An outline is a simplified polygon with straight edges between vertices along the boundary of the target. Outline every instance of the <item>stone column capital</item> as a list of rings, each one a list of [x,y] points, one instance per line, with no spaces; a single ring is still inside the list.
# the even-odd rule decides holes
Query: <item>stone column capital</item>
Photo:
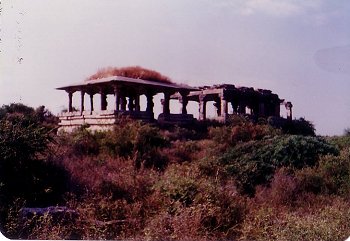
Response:
[[[206,95],[204,94],[200,94],[199,96],[198,94],[199,101],[202,102],[206,102]]]
[[[68,93],[70,95],[71,95],[75,92],[77,91],[73,90],[65,90],[67,94]]]

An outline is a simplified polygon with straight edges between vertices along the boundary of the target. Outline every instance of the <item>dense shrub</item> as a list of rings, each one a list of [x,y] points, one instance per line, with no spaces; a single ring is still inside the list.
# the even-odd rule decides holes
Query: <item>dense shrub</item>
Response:
[[[231,138],[231,142],[234,144],[241,142],[244,142],[252,140],[260,140],[264,138],[270,138],[279,134],[278,130],[271,127],[271,126],[264,124],[254,124],[250,122],[243,125],[234,126],[232,129]]]
[[[112,131],[108,131],[104,133],[100,133],[99,141],[102,151],[108,154],[115,156],[129,157],[133,155],[134,148],[134,144],[135,144],[138,131],[140,130],[142,126],[140,122],[130,120],[126,118],[123,118],[118,121],[118,123]]]
[[[171,143],[171,146],[163,150],[163,155],[166,155],[170,161],[168,162],[177,163],[189,162],[194,159],[193,156],[197,154],[200,150],[200,148],[195,141],[176,141]]]
[[[79,156],[90,155],[97,155],[99,152],[99,147],[98,140],[94,134],[85,127],[87,126],[81,126],[83,127],[77,129],[72,133],[68,134],[68,133],[62,138],[63,137],[60,138],[63,143],[62,144],[70,146],[72,152],[71,154]]]
[[[313,203],[316,201],[315,198],[303,208],[291,211],[274,207],[269,204],[258,205],[252,202],[251,211],[243,223],[241,230],[241,236],[239,240],[324,240],[344,240],[349,237],[350,233],[349,220],[349,214],[348,203],[336,197],[330,199],[328,204],[323,204],[321,207],[317,206],[313,207]]]
[[[169,141],[161,135],[159,129],[148,124],[143,124],[140,122],[122,118],[113,130],[102,132],[93,132],[87,129],[87,125],[77,129],[72,133],[61,133],[60,142],[61,146],[65,146],[71,156],[76,156],[80,157],[89,156],[96,156],[101,155],[128,158],[134,159],[134,164],[136,168],[140,168],[142,165],[149,168],[164,169],[168,162],[167,158],[160,150],[169,145]]]
[[[47,147],[49,143],[52,139],[48,130],[40,125],[40,124],[24,118],[24,117],[19,115],[17,116],[12,115],[11,118],[0,120],[0,159],[3,161],[18,161],[20,162],[24,160],[30,159],[34,159],[38,154],[43,154],[47,151]]]
[[[164,169],[167,164],[168,164],[168,160],[166,156],[164,156],[159,152],[159,148],[165,147],[169,144],[167,140],[159,134],[159,129],[148,125],[143,125],[138,131],[135,140],[134,146],[134,150],[137,155],[135,162],[135,167],[140,168],[142,163],[146,167],[152,167],[160,169]]]
[[[342,136],[338,136],[326,138],[329,140],[330,144],[331,143],[340,149],[349,149],[350,145],[350,135],[346,135]]]
[[[195,179],[191,178],[192,177],[183,176],[175,171],[176,172],[167,172],[167,180],[161,181],[155,186],[162,194],[166,196],[170,199],[172,203],[176,202],[180,202],[182,205],[187,206],[191,205],[194,201],[195,197],[198,192],[198,184]]]
[[[283,132],[287,134],[298,135],[311,136],[315,136],[315,129],[313,124],[303,118],[298,118],[300,119],[295,119],[291,121],[287,120],[283,126],[282,127]]]
[[[280,130],[272,127],[271,125],[268,125],[266,119],[260,119],[258,123],[254,123],[250,120],[246,119],[241,116],[233,116],[229,121],[229,125],[220,126],[216,127],[209,127],[209,137],[219,144],[234,145],[243,142],[247,142],[253,140],[261,140],[265,138],[270,138],[277,135],[281,134]]]
[[[0,110],[1,114],[0,125],[0,202],[1,206],[0,211],[0,223],[4,224],[9,209],[15,200],[19,198],[25,201],[27,205],[45,206],[46,205],[56,205],[63,201],[62,195],[67,191],[69,182],[67,177],[67,173],[62,167],[51,162],[49,154],[53,151],[50,147],[53,142],[53,135],[52,130],[42,123],[37,117],[36,113],[32,108],[19,104],[13,104],[9,106],[3,106]]]
[[[11,119],[11,116],[21,116],[25,118],[23,119],[29,120],[32,122],[36,122],[42,124],[42,125],[51,129],[56,128],[58,124],[58,117],[54,116],[50,111],[45,108],[45,106],[40,106],[36,109],[33,108],[20,103],[13,103],[9,105],[3,105],[0,109],[0,119]]]
[[[267,203],[273,207],[284,206],[290,206],[294,205],[299,193],[298,186],[298,179],[287,170],[282,168],[276,171],[273,177],[269,186],[258,186],[256,190],[255,201],[259,203]]]
[[[65,189],[65,180],[66,175],[64,170],[48,161],[44,161],[47,155],[50,150],[48,146],[53,140],[50,130],[45,127],[31,118],[27,119],[24,115],[13,113],[3,118],[0,122],[0,193],[1,201],[7,200],[11,200],[16,197],[22,197],[33,203],[46,203],[50,202]]]
[[[224,127],[210,127],[208,132],[209,138],[220,144],[231,144],[231,127],[227,126],[222,126]]]
[[[350,128],[346,128],[344,131],[344,136],[350,136]]]
[[[306,192],[311,192],[317,194],[321,193],[324,194],[336,194],[346,198],[350,198],[350,161],[349,157],[342,155],[337,157],[333,156],[325,156],[321,157],[317,166],[304,169],[296,172],[296,176],[299,182],[299,190]]]
[[[176,126],[167,129],[163,131],[163,136],[169,140],[170,141],[180,141],[193,140],[198,139],[199,134],[198,133],[196,130],[188,128],[181,127],[176,125]]]
[[[1,231],[11,238],[32,239],[86,239],[187,240],[341,240],[350,235],[348,212],[350,183],[350,140],[347,136],[322,138],[313,136],[283,135],[280,129],[272,129],[270,121],[262,119],[252,121],[240,116],[233,116],[229,125],[210,121],[191,125],[187,128],[150,125],[124,118],[119,119],[114,130],[103,132],[91,132],[84,126],[72,133],[61,133],[57,137],[49,128],[50,116],[42,106],[36,109],[16,104],[0,108],[0,217]],[[49,213],[23,218],[20,211],[22,207],[42,207],[51,205],[63,205],[72,210],[73,216],[66,216],[59,220]],[[308,131],[312,126],[309,122],[300,124],[309,128],[293,128],[302,134],[312,135]]]
[[[267,183],[271,178],[276,168],[281,167],[300,168],[315,165],[319,156],[322,155],[331,154],[338,155],[338,150],[323,139],[315,137],[293,136],[282,136],[271,139],[259,141],[253,141],[241,144],[234,147],[217,160],[219,164],[224,166],[229,174],[235,177],[237,186],[239,187],[242,192],[250,194],[254,193],[255,185]]]
[[[192,166],[182,169],[177,164],[169,167],[163,178],[155,185],[155,189],[169,201],[164,203],[165,207],[147,223],[145,231],[151,239],[166,239],[170,237],[174,239],[180,239],[184,238],[189,239],[222,239],[232,238],[236,237],[240,225],[244,219],[247,210],[244,198],[240,197],[231,183],[221,186],[204,179],[198,177],[195,171],[190,172]]]

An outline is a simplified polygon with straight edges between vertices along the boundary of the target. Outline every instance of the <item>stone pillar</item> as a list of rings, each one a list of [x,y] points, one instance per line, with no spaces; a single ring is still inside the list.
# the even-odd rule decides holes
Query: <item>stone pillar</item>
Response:
[[[146,112],[153,113],[153,109],[154,105],[153,100],[153,94],[149,93],[146,94],[147,102]]]
[[[240,102],[238,106],[238,113],[241,114],[246,114],[246,107],[245,103],[241,102]]]
[[[233,113],[236,114],[238,113],[238,105],[232,101],[230,102],[233,110]]]
[[[84,100],[85,92],[83,89],[81,92],[81,113],[82,115],[85,108],[84,105]]]
[[[91,112],[91,115],[94,110],[93,96],[92,92],[90,95],[89,93],[90,99],[90,114]]]
[[[213,104],[216,109],[217,109],[217,115],[218,117],[221,116],[221,100],[219,97],[216,101],[215,99],[215,103]]]
[[[205,97],[204,95],[200,95],[199,98],[199,120],[205,120],[206,118],[206,102]]]
[[[114,86],[115,103],[115,111],[117,111],[118,113],[120,106],[120,94],[118,89],[117,86]]]
[[[220,96],[220,102],[221,104],[220,108],[221,106],[220,111],[220,116],[226,118],[228,113],[228,105],[227,100],[225,100],[224,96]]]
[[[101,110],[106,110],[107,108],[107,101],[106,97],[107,98],[106,94],[102,91],[100,91],[101,99]]]
[[[276,103],[275,106],[275,112],[274,112],[276,117],[280,117],[280,103]]]
[[[121,95],[120,98],[120,110],[122,111],[126,111],[126,104],[127,104],[125,96]]]
[[[134,111],[134,98],[131,96],[129,96],[128,106],[128,110],[130,111]]]
[[[163,106],[163,114],[170,114],[170,93],[168,92],[164,92],[164,98],[162,102]]]
[[[68,112],[72,112],[73,111],[72,100],[73,96],[73,92],[68,92],[69,101],[68,106]]]
[[[135,111],[138,112],[140,111],[140,95],[138,94],[136,94],[135,99]]]
[[[251,106],[251,115],[259,115],[259,112],[260,108],[259,104],[253,104],[255,105]],[[264,109],[266,114],[266,109],[264,104]]]
[[[188,99],[187,97],[188,93],[181,93],[180,92],[181,96],[179,100],[181,104],[182,102],[182,106],[181,113],[183,114],[187,114],[187,109]]]
[[[287,102],[286,101],[285,106],[287,110],[287,118],[288,120],[292,120],[292,108],[293,106],[291,102]]]
[[[259,105],[259,109],[258,113],[259,117],[263,117],[267,115],[264,114],[266,113],[265,110],[265,104],[262,102],[260,102]]]

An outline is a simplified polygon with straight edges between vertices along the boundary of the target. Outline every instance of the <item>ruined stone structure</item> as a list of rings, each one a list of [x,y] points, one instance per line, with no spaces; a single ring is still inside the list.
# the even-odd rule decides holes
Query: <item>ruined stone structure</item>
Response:
[[[112,128],[116,121],[121,116],[127,116],[131,118],[150,122],[154,120],[154,107],[153,96],[159,93],[163,93],[164,97],[162,101],[163,111],[159,116],[158,121],[181,124],[193,121],[193,115],[187,114],[187,102],[183,102],[182,108],[183,110],[181,114],[170,114],[170,96],[177,93],[185,99],[189,92],[196,89],[189,86],[170,83],[166,83],[130,78],[119,76],[109,77],[62,87],[56,89],[67,91],[68,97],[68,110],[60,115],[60,129],[67,131],[72,131],[73,129],[82,125],[89,125],[89,129],[96,130],[107,129]],[[80,93],[80,111],[74,111],[72,104],[73,94]],[[107,106],[112,103],[107,103],[107,95],[115,95],[114,110],[107,110]],[[141,111],[140,106],[140,95],[145,95],[147,99],[147,106],[145,111]],[[94,105],[94,96],[99,94],[101,107],[97,108]],[[85,94],[89,95],[90,99],[90,108],[86,111],[85,104]]]
[[[236,114],[247,114],[257,117],[267,117],[271,116],[280,117],[280,105],[284,104],[288,111],[287,118],[292,120],[292,104],[281,99],[269,90],[256,89],[244,87],[237,87],[228,84],[222,85],[207,86],[196,88],[185,85],[174,84],[116,76],[109,77],[62,87],[56,89],[67,91],[68,97],[68,110],[60,115],[60,129],[67,131],[72,131],[73,129],[82,125],[88,125],[91,130],[111,129],[120,116],[127,116],[131,118],[150,122],[155,121],[154,114],[154,104],[153,97],[159,93],[163,93],[164,97],[161,101],[162,108],[162,112],[158,117],[158,122],[165,123],[183,124],[193,122],[194,120],[193,115],[187,113],[187,106],[189,101],[195,101],[199,103],[199,120],[204,120],[207,118],[206,113],[206,106],[208,101],[213,101],[217,111],[217,115],[216,120],[224,122],[228,119],[229,115]],[[170,99],[178,100],[181,104],[181,113],[177,114],[170,113]],[[80,94],[80,111],[74,111],[72,101],[74,94]],[[143,94],[146,98],[147,102],[145,111],[141,111],[140,106],[140,98]],[[107,95],[114,95],[113,110],[107,110],[107,106],[112,104],[107,102]],[[97,94],[100,99],[100,107],[96,108],[94,105],[94,98]],[[89,107],[86,111],[85,99],[85,95],[89,95]],[[229,103],[232,108],[232,113],[227,112]]]
[[[279,98],[277,94],[272,93],[272,91],[263,89],[256,89],[245,87],[235,87],[234,85],[222,84],[223,85],[206,86],[200,87],[196,90],[190,92],[185,101],[195,101],[199,103],[199,120],[206,120],[206,106],[208,101],[213,101],[217,111],[217,116],[216,120],[224,122],[227,120],[230,114],[239,114],[243,115],[248,114],[254,117],[268,117],[272,116],[276,117],[280,117],[280,105],[283,103],[288,111],[287,119],[292,119],[292,106],[291,102],[286,102],[282,99]],[[182,100],[184,97],[177,93],[170,98]],[[228,105],[230,104],[232,108],[232,113],[228,114]]]

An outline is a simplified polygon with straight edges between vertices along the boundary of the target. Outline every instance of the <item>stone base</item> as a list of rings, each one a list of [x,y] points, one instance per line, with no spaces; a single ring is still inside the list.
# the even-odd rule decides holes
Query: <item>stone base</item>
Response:
[[[83,111],[85,112],[72,112],[62,113],[59,117],[60,121],[59,126],[59,131],[71,132],[80,127],[86,125],[89,130],[94,131],[99,131],[112,130],[118,118],[123,117],[128,117],[132,119],[140,120],[146,122],[154,122],[154,114],[149,112],[141,111],[137,112],[123,111],[117,111],[119,112],[106,110],[98,113]]]

